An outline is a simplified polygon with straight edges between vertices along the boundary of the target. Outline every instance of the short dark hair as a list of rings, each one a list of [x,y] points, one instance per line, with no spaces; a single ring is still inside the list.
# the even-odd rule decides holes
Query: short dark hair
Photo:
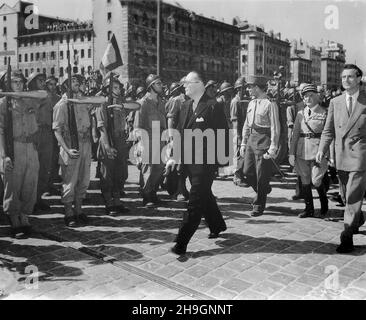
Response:
[[[351,69],[356,70],[356,73],[357,77],[361,77],[363,76],[363,72],[362,71],[357,65],[351,64],[346,64],[345,66],[344,64],[343,71],[345,70],[349,70]]]

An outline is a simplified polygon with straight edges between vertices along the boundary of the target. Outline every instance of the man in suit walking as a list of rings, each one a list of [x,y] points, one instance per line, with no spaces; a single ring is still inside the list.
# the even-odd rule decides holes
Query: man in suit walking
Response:
[[[190,100],[185,101],[182,110],[184,111],[180,116],[178,127],[181,137],[183,137],[181,145],[181,157],[185,170],[191,181],[191,188],[190,192],[187,212],[184,213],[183,221],[176,239],[176,245],[172,248],[172,252],[179,255],[185,254],[189,242],[196,231],[201,221],[202,216],[204,217],[210,230],[209,239],[219,238],[219,233],[227,230],[226,225],[212,192],[211,188],[214,180],[215,172],[218,166],[217,153],[213,156],[211,151],[217,149],[217,129],[223,129],[228,131],[227,123],[223,113],[220,108],[215,107],[217,102],[209,97],[205,92],[205,86],[201,75],[196,72],[191,72],[187,76],[184,82],[186,93]],[[202,143],[198,142],[199,138],[195,137],[196,132],[205,134],[210,132],[213,133],[206,141],[202,138]],[[174,165],[174,161],[168,160],[167,167]],[[173,147],[179,148],[175,139],[173,141]],[[188,134],[193,132],[192,137]]]
[[[348,253],[354,251],[353,240],[353,234],[357,234],[359,227],[363,225],[365,220],[361,210],[363,199],[366,189],[366,94],[360,91],[361,80],[363,73],[356,65],[346,64],[342,73],[342,84],[345,90],[344,94],[333,99],[330,103],[327,121],[321,139],[319,149],[316,160],[320,163],[329,149],[331,143],[335,138],[335,147],[336,165],[339,175],[340,185],[344,188],[345,192],[346,205],[344,213],[344,230],[341,235],[341,243],[337,250],[338,253]]]

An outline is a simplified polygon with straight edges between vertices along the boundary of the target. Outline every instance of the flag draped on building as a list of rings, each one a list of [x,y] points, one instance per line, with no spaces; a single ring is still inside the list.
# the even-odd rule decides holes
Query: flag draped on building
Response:
[[[113,35],[108,45],[101,62],[100,66],[100,70],[104,77],[110,72],[119,67],[123,65],[122,57],[121,56],[118,45],[115,35]]]

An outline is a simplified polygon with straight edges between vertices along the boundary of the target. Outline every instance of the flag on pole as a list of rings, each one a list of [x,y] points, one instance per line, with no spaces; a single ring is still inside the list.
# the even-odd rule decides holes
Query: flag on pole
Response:
[[[101,62],[100,66],[100,70],[104,77],[105,77],[107,73],[112,71],[120,66],[124,65],[123,64],[122,58],[119,49],[117,41],[114,34],[113,35],[108,45]]]

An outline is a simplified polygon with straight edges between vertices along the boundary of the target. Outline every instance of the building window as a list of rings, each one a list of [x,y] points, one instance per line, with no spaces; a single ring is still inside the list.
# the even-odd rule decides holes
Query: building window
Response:
[[[25,69],[25,77],[27,78],[29,76],[28,69]]]
[[[7,51],[7,42],[4,42],[4,51]]]
[[[38,51],[36,54],[36,61],[39,61],[40,57],[40,53]]]
[[[32,52],[30,55],[30,61],[33,61],[34,59],[34,55]]]
[[[37,68],[37,73],[40,73],[40,68]]]
[[[33,73],[34,72],[34,68],[31,68],[30,72]]]
[[[92,50],[90,49],[88,49],[88,58],[91,58],[92,56]]]
[[[81,42],[84,42],[84,34],[81,34],[80,39]]]
[[[63,36],[61,36],[60,39],[60,44],[63,44]]]
[[[24,59],[25,62],[28,62],[28,54],[25,54]]]
[[[84,49],[81,49],[81,58],[84,58],[85,54],[85,53]]]
[[[51,69],[51,75],[54,75],[55,73],[55,69],[53,66]]]
[[[62,67],[60,67],[59,74],[60,77],[63,77],[64,75],[64,68]]]
[[[42,59],[44,59],[45,61],[46,57],[46,52],[43,52],[42,55]]]
[[[63,60],[64,58],[64,52],[62,51],[60,51],[60,60]]]
[[[3,30],[3,35],[6,36],[7,34],[7,27],[4,27]]]
[[[91,33],[88,33],[87,38],[88,36],[88,41],[91,41]]]
[[[46,68],[43,68],[43,74],[46,74]]]
[[[51,51],[50,58],[51,60],[55,60],[55,52],[53,51]]]
[[[7,16],[3,16],[3,21],[7,21]]]
[[[112,14],[113,13],[109,12],[107,14],[107,22],[110,23],[111,23],[112,18]]]
[[[4,64],[6,67],[7,63],[7,57],[4,57]]]
[[[112,36],[112,31],[108,31],[108,41],[110,41]]]
[[[19,54],[18,62],[21,63],[22,61],[22,56],[23,55]]]

